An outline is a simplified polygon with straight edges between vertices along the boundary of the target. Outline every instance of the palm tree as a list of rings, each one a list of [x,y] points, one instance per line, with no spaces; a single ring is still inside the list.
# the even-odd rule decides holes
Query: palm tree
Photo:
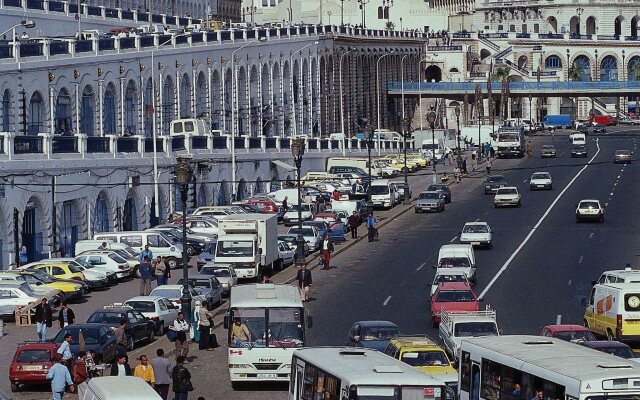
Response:
[[[508,109],[507,104],[508,103],[510,94],[508,85],[510,80],[509,73],[510,75],[510,67],[498,67],[494,73],[492,77],[494,81],[501,81],[502,85],[501,85],[500,108],[500,115],[504,120]]]
[[[395,28],[395,24],[393,22],[389,21],[385,23],[385,29],[388,30],[393,31]]]
[[[583,77],[585,72],[583,66],[575,61],[573,63],[568,70],[568,79],[572,81],[579,81]],[[577,96],[575,99],[575,105],[576,109],[573,116],[577,116],[578,98]]]
[[[636,61],[635,63],[631,64],[629,72],[629,77],[628,77],[626,78],[633,77],[635,81],[640,81],[640,61]],[[640,96],[637,95],[636,98],[635,108],[635,112],[636,118],[640,119],[640,114],[638,108],[640,101]]]

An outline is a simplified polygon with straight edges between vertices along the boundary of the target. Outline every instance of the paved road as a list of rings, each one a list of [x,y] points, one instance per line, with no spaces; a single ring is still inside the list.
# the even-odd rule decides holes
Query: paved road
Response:
[[[428,296],[438,249],[443,244],[455,241],[464,222],[478,219],[488,221],[495,232],[493,249],[477,251],[478,275],[477,292],[483,292],[486,303],[497,309],[499,323],[506,333],[538,333],[542,326],[554,322],[557,314],[562,314],[563,321],[580,323],[582,316],[581,298],[587,296],[591,282],[605,269],[622,266],[628,261],[637,266],[638,246],[635,241],[640,229],[640,212],[635,206],[639,195],[637,163],[625,166],[612,164],[612,153],[619,148],[635,149],[636,141],[633,137],[600,137],[599,142],[589,141],[589,159],[569,159],[570,144],[566,137],[556,135],[557,159],[543,160],[537,157],[514,160],[499,160],[495,167],[523,192],[523,208],[493,209],[492,196],[482,194],[482,176],[467,179],[453,188],[453,201],[442,214],[402,214],[382,229],[380,241],[373,244],[361,242],[335,257],[331,271],[314,271],[313,299],[308,306],[314,318],[314,327],[309,333],[310,345],[339,345],[345,343],[346,335],[355,320],[386,319],[396,322],[405,333],[425,333],[437,337],[437,332],[431,327]],[[197,358],[188,366],[194,375],[196,390],[193,394],[208,399],[286,399],[286,385],[261,385],[234,392],[229,384],[226,366],[226,348],[224,344],[214,352],[192,352]],[[572,207],[582,198],[598,198],[608,204],[605,224],[575,224]],[[547,170],[554,176],[554,191],[530,193],[527,180],[533,171]],[[30,399],[45,398],[42,393],[21,394],[19,398]],[[535,147],[551,141],[550,137],[534,138]],[[431,182],[429,177],[412,177],[413,181]],[[217,329],[218,338],[223,342],[224,331]]]

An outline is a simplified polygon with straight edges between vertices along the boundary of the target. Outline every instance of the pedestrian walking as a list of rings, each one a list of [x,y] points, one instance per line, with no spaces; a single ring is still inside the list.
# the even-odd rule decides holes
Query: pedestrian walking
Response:
[[[59,363],[57,357],[53,356],[50,360],[52,365],[47,373],[46,378],[51,381],[51,387],[53,400],[62,400],[67,386],[69,386],[69,390],[72,394],[75,391],[69,370],[63,365]]]
[[[173,324],[173,329],[176,333],[175,347],[175,351],[176,359],[182,355],[185,359],[186,364],[186,358],[189,352],[189,345],[187,336],[187,332],[189,332],[189,326],[188,322],[184,318],[183,312],[179,312],[177,318]]]
[[[138,271],[140,275],[140,296],[146,296],[150,293],[151,289],[151,282],[153,275],[153,270],[148,256],[145,256],[142,263],[139,266]]]
[[[153,366],[148,363],[147,355],[141,355],[139,359],[140,364],[136,366],[133,372],[133,376],[143,379],[148,384],[153,387],[155,386],[155,378]]]
[[[40,303],[35,308],[35,314],[34,319],[36,323],[36,331],[38,338],[40,342],[45,342],[47,338],[47,328],[52,327],[52,309],[48,303],[46,298],[42,298]]]
[[[72,309],[68,307],[67,301],[63,300],[61,303],[60,308],[58,315],[58,319],[59,325],[61,329],[71,324],[75,324],[75,315]]]
[[[282,208],[285,213],[289,210],[288,200],[288,196],[285,196],[284,200],[282,202]]]
[[[66,365],[70,370],[70,364],[73,359],[73,357],[70,346],[73,341],[71,334],[68,333],[64,335],[63,341],[57,350],[57,354],[60,358],[62,363]]]
[[[462,170],[463,174],[468,175],[467,166],[467,161],[465,157],[462,161]]]
[[[332,200],[339,201],[341,196],[340,192],[336,189],[335,189],[332,194]]]
[[[214,314],[207,309],[209,305],[207,301],[203,301],[201,306],[198,311],[198,330],[200,334],[199,343],[199,350],[213,351],[214,349],[211,345],[211,336],[210,336]]]
[[[477,160],[475,152],[471,154],[472,162],[472,171],[475,172],[477,165]]]
[[[191,375],[187,368],[183,366],[186,362],[186,358],[183,356],[177,356],[177,365],[173,367],[172,374],[173,389],[175,396],[175,400],[188,400],[188,393],[194,389],[191,380]]]
[[[139,261],[144,261],[144,258],[147,257],[149,261],[153,259],[153,254],[151,250],[149,248],[149,244],[146,244],[144,250],[140,252],[139,257]]]
[[[459,153],[456,159],[456,163],[458,167],[458,168],[462,169],[462,166],[463,158]]]
[[[325,234],[321,245],[321,258],[323,265],[322,270],[330,270],[330,264],[331,254],[334,250],[334,246],[327,234]]]
[[[310,271],[306,269],[306,264],[302,264],[300,268],[297,273],[297,277],[296,277],[298,284],[298,288],[299,288],[302,301],[304,302],[308,301],[310,289],[310,287],[312,284],[312,276]]]
[[[168,400],[169,387],[171,383],[172,366],[170,361],[164,356],[164,350],[161,348],[156,351],[157,357],[151,360],[150,363],[154,370],[155,382],[155,390],[163,400]]]
[[[493,146],[491,144],[489,147],[489,154],[490,158],[495,158],[495,150]]]
[[[165,281],[167,273],[167,266],[164,260],[159,256],[156,260],[155,268],[154,273],[156,279],[157,287],[161,286],[166,284],[168,282]]]
[[[115,328],[114,331],[116,337],[117,355],[125,355],[128,347],[128,339],[126,333],[126,320],[122,319],[118,328]]]
[[[491,169],[493,164],[490,158],[487,158],[485,165],[485,167],[488,175],[489,173],[490,175]]]
[[[453,152],[451,151],[450,150],[447,154],[447,158],[449,166],[453,165]],[[433,150],[434,152],[436,151],[434,150]],[[435,160],[435,155],[434,158]]]
[[[23,244],[19,253],[19,263],[22,265],[28,263],[28,256],[27,247],[24,245]]]
[[[374,217],[372,212],[370,212],[367,218],[368,242],[373,242],[376,235],[376,229],[377,219]]]
[[[358,236],[358,228],[360,224],[360,217],[357,213],[356,211],[353,211],[352,215],[348,217],[347,224],[351,231],[351,237],[353,238],[357,238]]]
[[[326,207],[326,201],[324,197],[325,196],[319,195],[317,197],[317,206],[316,208],[318,213],[324,212]]]
[[[111,369],[110,376],[132,376],[131,368],[127,360],[127,355],[121,354],[117,356],[116,362],[112,363]]]

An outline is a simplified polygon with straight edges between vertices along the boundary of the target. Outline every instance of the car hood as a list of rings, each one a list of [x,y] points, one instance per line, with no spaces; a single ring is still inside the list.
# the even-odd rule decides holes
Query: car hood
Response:
[[[292,219],[291,218],[297,219],[298,217],[298,211],[289,211],[284,214],[284,217]],[[309,216],[313,214],[309,211],[302,211],[301,214],[303,218]]]

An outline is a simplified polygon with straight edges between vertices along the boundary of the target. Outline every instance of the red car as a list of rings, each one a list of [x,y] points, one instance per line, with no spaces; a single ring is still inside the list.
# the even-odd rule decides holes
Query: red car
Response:
[[[55,343],[47,342],[43,343],[37,342],[26,342],[18,345],[9,369],[9,377],[12,392],[16,392],[20,390],[20,385],[25,384],[47,384],[50,382],[45,378],[51,366],[50,360],[56,353],[58,345]]]
[[[592,341],[596,340],[594,334],[587,328],[581,325],[563,324],[557,325],[548,325],[543,328],[540,334],[541,336],[552,337],[567,341],[575,341],[579,340],[584,341]]]
[[[265,213],[278,213],[278,207],[275,202],[269,200],[263,199],[248,199],[243,203],[254,206],[258,208]]]
[[[442,282],[438,287],[432,296],[431,301],[431,308],[433,328],[437,327],[440,321],[440,315],[442,310],[449,311],[480,311],[479,303],[483,300],[478,298],[468,282]]]

